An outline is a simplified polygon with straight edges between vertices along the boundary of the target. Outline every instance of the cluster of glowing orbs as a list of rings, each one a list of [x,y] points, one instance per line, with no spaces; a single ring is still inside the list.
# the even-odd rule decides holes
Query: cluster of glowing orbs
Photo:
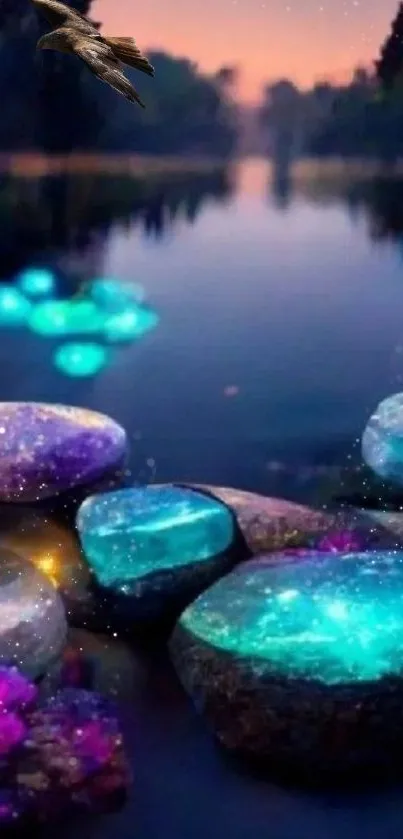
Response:
[[[47,301],[39,303],[34,306],[29,322],[30,328],[35,332],[44,336],[57,337],[78,334],[92,334],[102,332],[105,316],[93,301],[84,299],[78,300]]]
[[[92,300],[103,310],[110,313],[117,313],[135,304],[143,302],[145,298],[145,290],[141,285],[132,283],[123,283],[118,280],[111,278],[96,278],[88,284],[86,289],[87,293]]]
[[[403,485],[403,393],[396,393],[382,401],[371,416],[364,430],[362,438],[362,453],[364,461],[379,477]]]
[[[19,290],[13,286],[8,284],[0,285],[0,326],[19,326],[25,324],[31,312],[31,304]]]
[[[155,328],[159,320],[158,316],[153,310],[138,306],[129,308],[123,311],[110,316],[106,319],[104,332],[107,340],[112,343],[116,343],[130,341],[141,337],[149,331]]]
[[[57,369],[64,374],[72,378],[79,378],[93,376],[100,372],[106,365],[109,359],[109,353],[107,349],[101,345],[96,343],[69,343],[63,345],[56,350],[54,354],[54,362]]]
[[[53,272],[45,268],[29,268],[20,273],[17,280],[19,287],[23,293],[29,297],[37,298],[38,297],[44,297],[52,295],[55,291],[56,284]]]

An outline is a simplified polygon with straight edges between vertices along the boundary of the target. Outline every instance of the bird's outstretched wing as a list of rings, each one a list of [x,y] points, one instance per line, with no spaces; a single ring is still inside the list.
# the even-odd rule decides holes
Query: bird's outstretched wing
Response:
[[[134,38],[130,37],[111,37],[105,34],[103,38],[107,44],[111,47],[114,53],[121,63],[134,68],[150,76],[154,76],[154,69],[146,57],[141,52],[136,43]]]
[[[74,45],[74,51],[78,57],[82,59],[96,76],[108,84],[127,99],[132,102],[137,102],[143,109],[145,106],[135,88],[126,77],[121,69],[119,62],[112,50],[106,43],[93,41],[91,38],[83,37],[82,38],[76,37]]]
[[[55,28],[62,26],[73,26],[83,32],[94,35],[98,35],[98,31],[100,24],[94,22],[76,10],[69,6],[59,0],[33,0],[33,3],[36,7],[46,18],[51,26]]]

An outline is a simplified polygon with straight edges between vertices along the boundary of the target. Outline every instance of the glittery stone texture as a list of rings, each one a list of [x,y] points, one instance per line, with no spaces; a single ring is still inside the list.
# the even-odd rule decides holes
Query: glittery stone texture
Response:
[[[182,488],[165,485],[125,489],[88,498],[80,507],[77,518],[77,526],[86,557],[101,585],[121,595],[134,597],[139,605],[150,594],[168,598],[191,587],[193,596],[229,568],[233,560],[225,553],[232,545],[234,532],[232,515],[223,504],[204,495]]]
[[[9,755],[10,753],[16,746],[21,744],[26,734],[26,729],[22,721],[15,713],[2,710],[0,710],[0,759]]]
[[[50,497],[65,490],[97,480],[121,462],[126,451],[126,434],[120,426],[107,416],[84,409],[59,405],[23,403],[0,403],[0,500],[11,501],[30,501]]]
[[[10,550],[29,561],[48,578],[69,604],[69,610],[74,610],[74,604],[86,599],[91,573],[82,553],[78,539],[73,530],[62,524],[40,510],[27,507],[23,505],[13,505],[1,504],[0,509],[0,547]]]
[[[126,788],[128,781],[128,770],[124,756],[122,736],[117,718],[112,706],[98,695],[84,690],[67,688],[60,691],[41,708],[31,714],[28,720],[30,729],[17,765],[16,774],[18,789],[31,797],[36,812],[44,819],[55,815],[59,810],[75,804],[97,808],[105,804],[101,798],[108,792]]]
[[[374,413],[370,418],[364,431],[362,439],[362,452],[364,461],[378,476],[401,486],[403,485],[403,393],[397,393],[381,402]]]
[[[403,552],[376,552],[364,554],[325,555],[320,553],[304,557],[259,558],[243,564],[197,599],[183,614],[170,641],[172,657],[183,684],[227,748],[266,760],[267,765],[285,767],[292,772],[341,773],[356,769],[384,771],[399,766],[403,740]]]
[[[268,497],[236,489],[208,486],[194,485],[195,490],[204,491],[219,499],[234,512],[239,528],[252,555],[291,547],[314,548],[318,547],[322,550],[358,550],[379,545],[390,547],[395,546],[396,540],[392,540],[381,526],[377,526],[362,513],[356,510],[335,512],[331,513],[302,506],[281,498]]]
[[[0,667],[0,714],[3,709],[10,710],[14,710],[24,708],[32,704],[37,696],[37,687],[31,682],[15,667]]]
[[[52,583],[32,565],[9,551],[0,548],[0,662],[7,664],[13,662],[25,673],[35,677],[44,673],[47,669],[59,656],[65,642],[67,628],[63,605]]]

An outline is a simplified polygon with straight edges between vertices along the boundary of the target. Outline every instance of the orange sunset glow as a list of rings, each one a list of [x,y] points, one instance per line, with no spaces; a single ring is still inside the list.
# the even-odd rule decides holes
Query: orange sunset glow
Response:
[[[360,64],[369,64],[376,58],[380,43],[389,29],[391,20],[397,7],[397,0],[265,0],[148,0],[144,4],[133,0],[96,0],[93,14],[104,22],[104,28],[116,34],[133,34],[142,48],[150,47],[161,48],[174,54],[193,58],[205,71],[213,71],[223,64],[235,65],[240,69],[239,94],[243,100],[256,101],[264,82],[283,75],[292,78],[302,86],[306,86],[316,79],[326,77],[346,81],[354,67]]]

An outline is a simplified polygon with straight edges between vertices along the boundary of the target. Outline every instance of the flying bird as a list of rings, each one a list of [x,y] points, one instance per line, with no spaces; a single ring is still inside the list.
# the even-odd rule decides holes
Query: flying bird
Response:
[[[132,67],[150,76],[154,76],[154,69],[138,48],[133,38],[104,36],[99,33],[99,25],[58,0],[32,0],[35,7],[43,13],[53,30],[40,38],[37,44],[37,49],[50,49],[75,55],[81,59],[98,78],[107,83],[131,102],[137,102],[141,107],[145,107],[138,93],[123,71],[122,64]]]

